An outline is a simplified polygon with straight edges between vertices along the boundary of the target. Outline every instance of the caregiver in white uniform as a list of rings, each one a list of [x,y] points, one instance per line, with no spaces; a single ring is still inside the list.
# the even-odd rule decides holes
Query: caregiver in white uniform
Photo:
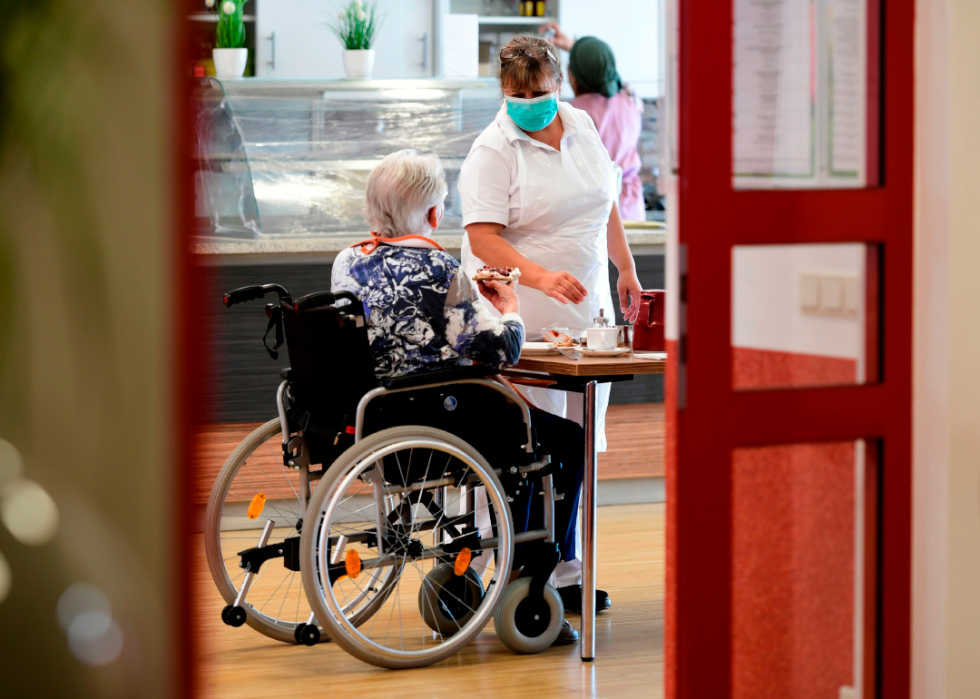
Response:
[[[606,317],[614,317],[607,262],[610,258],[619,269],[618,294],[624,315],[630,323],[638,315],[640,286],[618,210],[615,167],[588,114],[560,101],[561,69],[558,51],[543,38],[519,35],[501,50],[500,84],[506,100],[495,118],[474,143],[462,167],[459,186],[466,237],[461,256],[464,269],[471,275],[482,265],[520,267],[523,276],[517,289],[528,339],[540,339],[542,328],[553,326],[588,328],[603,309]],[[521,386],[517,388],[537,408],[582,422],[582,395]],[[600,384],[598,396],[598,450],[606,450],[604,427],[610,384]]]
[[[528,339],[540,339],[542,328],[553,326],[588,328],[603,309],[607,318],[614,315],[608,273],[609,258],[619,269],[618,296],[625,318],[632,323],[638,314],[641,289],[618,210],[615,168],[588,113],[559,102],[562,74],[558,51],[543,38],[519,35],[500,51],[500,86],[506,99],[493,123],[476,139],[462,167],[459,184],[464,226],[467,231],[461,254],[464,269],[471,275],[482,265],[520,267],[523,276],[517,289]],[[583,409],[582,396],[548,389],[518,386],[518,390],[538,408],[582,423]],[[560,563],[552,579],[569,611],[581,611],[581,564],[579,559]],[[598,391],[597,450],[606,450],[604,427],[610,384],[601,384]],[[605,591],[597,590],[596,611],[607,609],[611,603]]]

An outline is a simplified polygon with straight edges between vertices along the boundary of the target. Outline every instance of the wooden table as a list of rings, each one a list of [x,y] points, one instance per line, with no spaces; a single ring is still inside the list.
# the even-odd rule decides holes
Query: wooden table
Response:
[[[519,383],[523,380],[558,390],[584,393],[585,461],[583,483],[583,552],[581,639],[581,657],[583,661],[593,661],[595,656],[595,598],[597,553],[596,548],[597,435],[596,422],[598,384],[632,379],[634,375],[664,373],[666,365],[666,355],[662,352],[653,359],[639,355],[610,358],[585,358],[574,360],[561,355],[543,355],[523,356],[515,367],[503,374]]]

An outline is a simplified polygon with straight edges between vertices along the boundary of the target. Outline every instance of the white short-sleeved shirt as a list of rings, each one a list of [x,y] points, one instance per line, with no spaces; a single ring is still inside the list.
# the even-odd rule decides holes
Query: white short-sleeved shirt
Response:
[[[511,231],[551,233],[568,227],[605,225],[615,197],[615,168],[588,113],[561,102],[558,113],[564,129],[560,151],[531,138],[517,127],[508,115],[504,104],[494,120],[475,141],[461,169],[459,185],[464,226],[480,222],[498,223]]]
[[[540,337],[542,327],[556,326],[584,328],[604,309],[607,317],[612,317],[613,301],[609,284],[606,229],[611,209],[617,197],[616,170],[588,113],[561,102],[558,113],[564,130],[559,150],[531,138],[515,125],[503,104],[495,119],[475,141],[461,169],[459,185],[464,226],[476,223],[495,223],[505,226],[501,236],[526,258],[550,269],[561,269],[574,275],[588,290],[587,299],[580,304],[562,304],[535,289],[520,285],[516,288],[529,339]],[[553,414],[578,420],[581,406],[568,409],[569,402],[581,401],[580,397],[544,388],[520,386],[518,390],[534,405]],[[597,420],[598,450],[605,451],[604,418],[609,396],[609,384],[600,385]],[[483,262],[474,256],[465,237],[461,257],[465,271],[472,274]]]

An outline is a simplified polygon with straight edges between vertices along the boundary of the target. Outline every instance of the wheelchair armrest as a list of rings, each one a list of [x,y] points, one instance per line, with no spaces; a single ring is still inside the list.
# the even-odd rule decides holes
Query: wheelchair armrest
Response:
[[[384,387],[390,390],[418,387],[422,387],[427,385],[467,379],[477,379],[500,374],[500,368],[488,365],[473,365],[413,374],[386,380],[383,383]]]

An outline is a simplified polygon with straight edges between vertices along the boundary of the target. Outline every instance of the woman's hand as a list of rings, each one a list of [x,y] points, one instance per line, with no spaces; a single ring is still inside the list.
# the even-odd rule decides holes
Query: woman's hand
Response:
[[[577,304],[584,300],[588,292],[578,279],[568,272],[543,270],[535,280],[534,286],[548,296],[556,299],[564,304],[570,302]]]
[[[544,34],[549,30],[554,30],[555,34],[551,40],[551,43],[558,48],[563,50],[570,51],[575,42],[575,39],[562,32],[558,24],[554,22],[550,22],[539,29],[539,34]]]
[[[509,313],[515,313],[519,314],[519,299],[514,288],[518,283],[517,279],[508,284],[498,281],[494,281],[478,282],[478,287],[481,294],[503,315]]]
[[[642,288],[634,270],[628,270],[620,273],[617,285],[621,310],[627,322],[631,324],[635,322],[639,314],[640,294]]]

